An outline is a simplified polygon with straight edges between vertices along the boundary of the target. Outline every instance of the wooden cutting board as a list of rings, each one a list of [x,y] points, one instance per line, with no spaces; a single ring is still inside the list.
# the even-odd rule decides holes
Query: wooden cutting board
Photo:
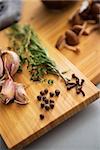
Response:
[[[70,78],[72,73],[75,73],[78,77],[82,79],[82,78],[85,79],[85,83],[83,89],[85,91],[86,95],[84,98],[82,95],[76,95],[75,89],[72,89],[74,90],[68,92],[63,82],[55,76],[50,76],[50,75],[46,78],[55,80],[54,81],[54,85],[51,86],[46,83],[34,83],[28,79],[30,79],[28,72],[24,67],[24,70],[22,74],[17,74],[15,78],[15,81],[23,83],[27,87],[26,90],[28,95],[30,99],[30,103],[29,104],[25,106],[21,106],[17,104],[12,104],[8,105],[0,104],[0,132],[2,137],[6,144],[9,149],[15,149],[19,150],[23,148],[23,147],[47,132],[52,129],[59,124],[84,108],[99,97],[99,91],[77,68],[58,51],[50,46],[47,42],[43,41],[44,37],[39,35],[44,44],[43,45],[48,48],[50,57],[56,62],[58,68],[61,72],[67,70],[69,70],[68,71],[66,75],[69,79]],[[53,91],[56,89],[60,89],[61,93],[60,97],[55,99],[55,107],[54,109],[49,111],[50,112],[45,112],[45,110],[41,110],[38,103],[35,97],[39,94],[40,90],[44,90],[43,89],[48,87],[49,91]],[[0,46],[5,48],[8,44],[7,39],[2,31],[0,34]],[[40,113],[45,113],[45,119],[41,121],[39,117]]]
[[[45,41],[45,36],[41,35],[40,36],[40,32],[38,32],[39,38],[43,41],[44,45],[48,48],[50,57],[56,62],[58,68],[61,72],[65,70],[69,70],[66,76],[70,78],[72,73],[75,73],[78,77],[82,79],[82,78],[85,79],[85,82],[83,90],[84,90],[86,94],[85,98],[80,95],[77,96],[74,89],[71,91],[67,92],[66,88],[63,82],[56,77],[54,76],[50,76],[50,75],[46,78],[50,79],[54,79],[54,85],[50,86],[49,84],[49,86],[45,83],[39,84],[41,83],[33,83],[33,82],[29,80],[29,75],[26,69],[24,67],[24,70],[22,74],[17,74],[14,80],[22,83],[25,84],[27,88],[26,87],[27,95],[28,93],[30,99],[30,103],[29,104],[25,106],[21,106],[16,104],[12,104],[7,106],[0,104],[0,132],[2,137],[6,144],[9,149],[15,149],[19,150],[23,148],[23,147],[47,132],[52,129],[59,124],[84,108],[99,97],[99,92],[97,88],[67,59],[57,50],[53,48],[46,42]],[[56,88],[61,90],[61,94],[59,98],[55,99],[55,107],[52,111],[46,112],[40,109],[39,106],[38,102],[36,101],[36,97],[39,93],[39,91],[47,87],[50,91],[54,91]],[[3,32],[0,32],[0,47],[6,48],[5,47],[9,45],[8,44],[8,40],[5,35],[3,30]],[[30,23],[30,18],[28,21],[28,17],[24,16],[21,22],[22,23]],[[40,112],[45,114],[45,119],[41,121],[39,117]],[[24,13],[28,15],[29,10],[29,6]]]
[[[68,23],[68,19],[79,7],[81,2],[77,2],[76,4],[69,8],[65,8],[67,9],[63,11],[48,11],[41,2],[41,0],[25,0],[24,4],[23,17],[22,16],[23,21],[27,23],[31,21],[29,20],[32,20],[32,23],[35,28],[49,43],[50,44],[54,47],[57,40],[59,36],[63,34],[69,26]],[[62,50],[61,53],[66,57],[75,65],[95,84],[99,83],[100,81],[100,59],[99,61],[100,55],[100,33],[96,32],[95,32],[89,36],[83,36],[81,39],[79,46],[81,50],[80,54],[78,55],[66,49]]]

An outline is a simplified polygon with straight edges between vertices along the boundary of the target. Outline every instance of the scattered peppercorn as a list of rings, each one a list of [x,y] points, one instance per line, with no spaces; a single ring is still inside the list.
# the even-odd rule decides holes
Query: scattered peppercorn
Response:
[[[45,89],[44,92],[46,95],[48,93],[48,89]]]
[[[48,99],[45,99],[45,104],[48,104]]]
[[[54,104],[52,102],[50,105],[51,110],[52,109],[54,108]]]
[[[37,100],[40,101],[41,101],[42,98],[40,94],[38,97],[37,95]]]
[[[46,99],[46,97],[44,96],[42,98],[44,102]]]
[[[55,95],[58,96],[59,96],[60,92],[58,89],[56,90],[55,91]]]
[[[40,119],[43,120],[44,119],[44,115],[42,114],[40,114]]]
[[[41,109],[45,109],[46,111],[50,111],[49,110],[54,108],[55,104],[55,101],[51,99],[48,99],[47,97],[48,95],[46,97],[47,92],[49,95],[50,97],[59,96],[60,92],[57,88],[55,91],[56,92],[50,92],[48,93],[48,89],[47,88],[45,89],[41,91],[40,90],[40,95],[37,96],[37,100],[40,101],[41,101],[40,106]],[[44,119],[44,115],[42,114],[40,114],[40,120],[43,120]]]
[[[40,93],[42,96],[45,95],[44,91],[40,91]]]
[[[51,98],[52,97],[54,96],[54,93],[52,92],[49,93]]]
[[[50,99],[50,103],[55,103],[53,102],[55,101]]]
[[[46,104],[45,106],[45,110],[48,111],[49,111],[50,107],[49,108],[49,104]]]
[[[44,108],[44,103],[41,103],[41,108]]]

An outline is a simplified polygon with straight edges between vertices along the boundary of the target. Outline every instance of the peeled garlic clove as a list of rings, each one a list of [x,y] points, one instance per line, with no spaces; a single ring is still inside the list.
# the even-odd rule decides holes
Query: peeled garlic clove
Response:
[[[6,67],[10,75],[12,76],[16,73],[18,69],[20,64],[20,60],[18,55],[14,52],[13,51],[5,50],[6,51],[2,51],[2,56],[4,64],[4,67]]]
[[[0,99],[3,103],[8,104],[13,98],[14,100],[15,90],[15,86],[13,81],[10,77],[10,79],[5,80],[3,84],[2,83],[2,87],[0,95]]]
[[[3,62],[1,56],[0,59],[0,79],[3,75]]]
[[[15,88],[16,86],[15,91],[15,101],[16,103],[24,105],[24,104],[28,104],[29,99],[26,93],[23,85],[18,83],[15,83]]]

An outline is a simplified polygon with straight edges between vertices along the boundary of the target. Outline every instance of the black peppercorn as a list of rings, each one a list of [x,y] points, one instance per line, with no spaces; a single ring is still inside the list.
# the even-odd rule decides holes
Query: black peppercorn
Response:
[[[45,105],[45,110],[49,111],[50,108],[48,104]]]
[[[37,95],[37,100],[40,101],[41,101],[41,97],[42,98],[40,94],[38,97]]]
[[[44,103],[41,103],[41,108],[44,108]]]
[[[50,100],[50,103],[54,103],[54,100]]]
[[[42,98],[44,102],[46,99],[46,97],[44,96]]]
[[[48,99],[45,99],[44,103],[45,101],[45,104],[48,104]]]
[[[54,96],[54,93],[52,92],[49,93],[51,98],[52,97]]]
[[[42,114],[40,114],[40,119],[43,120],[44,119],[44,115]]]
[[[45,95],[44,91],[40,91],[40,93],[42,96]]]
[[[48,93],[48,89],[45,89],[44,92],[46,95]]]
[[[54,108],[54,104],[52,102],[50,105],[51,110],[52,109]]]
[[[55,90],[55,95],[58,96],[59,96],[60,92],[59,90]]]

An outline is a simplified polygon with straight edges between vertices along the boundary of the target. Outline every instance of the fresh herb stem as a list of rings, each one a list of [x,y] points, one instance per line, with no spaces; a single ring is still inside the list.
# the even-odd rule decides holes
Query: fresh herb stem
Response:
[[[15,24],[10,29],[8,34],[11,44],[11,46],[15,52],[19,55],[21,63],[21,65],[19,69],[21,72],[22,68],[21,66],[26,63],[27,63],[27,67],[29,71],[31,76],[30,79],[34,81],[41,81],[43,78],[45,74],[53,74],[59,76],[66,82],[66,80],[58,70],[55,63],[49,58],[47,53],[47,49],[42,46],[39,39],[38,38],[36,34],[31,28],[29,25],[19,26],[21,25]]]

